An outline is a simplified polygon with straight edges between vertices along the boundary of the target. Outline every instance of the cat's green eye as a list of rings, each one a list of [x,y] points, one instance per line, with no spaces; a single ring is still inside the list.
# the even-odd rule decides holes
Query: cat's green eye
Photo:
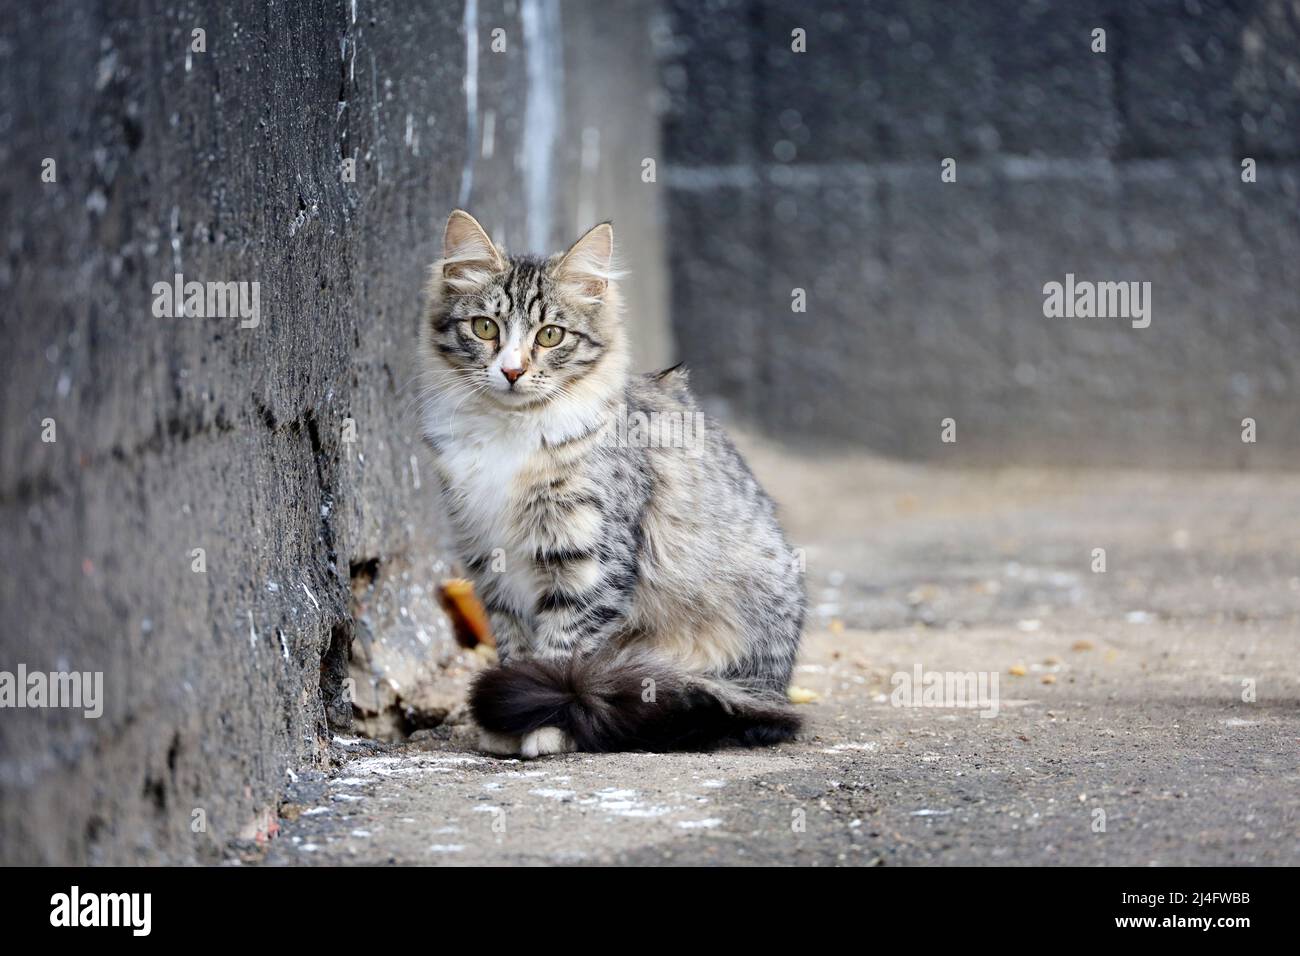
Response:
[[[471,328],[474,334],[479,338],[485,340],[492,340],[497,338],[499,334],[499,329],[497,324],[494,320],[483,317],[472,319]]]
[[[565,329],[555,325],[548,325],[540,330],[537,335],[536,340],[539,345],[549,348],[559,345],[563,340],[565,336]]]

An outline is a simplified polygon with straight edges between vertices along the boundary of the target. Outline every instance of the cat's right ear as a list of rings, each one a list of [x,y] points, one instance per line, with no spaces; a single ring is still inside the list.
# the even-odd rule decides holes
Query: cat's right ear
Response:
[[[466,292],[480,286],[495,273],[502,271],[505,266],[505,260],[476,218],[457,208],[449,215],[444,232],[441,266],[443,282],[451,291]]]

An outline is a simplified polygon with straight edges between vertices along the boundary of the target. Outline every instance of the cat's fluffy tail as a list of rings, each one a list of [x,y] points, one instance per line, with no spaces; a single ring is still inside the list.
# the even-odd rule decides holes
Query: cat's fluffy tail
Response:
[[[523,735],[544,727],[557,727],[570,735],[579,751],[590,751],[704,749],[727,744],[755,746],[788,740],[798,732],[802,721],[782,698],[719,679],[687,673],[652,655],[623,653],[576,658],[562,662],[529,659],[502,663],[481,673],[470,690],[470,711],[481,728],[497,734]]]

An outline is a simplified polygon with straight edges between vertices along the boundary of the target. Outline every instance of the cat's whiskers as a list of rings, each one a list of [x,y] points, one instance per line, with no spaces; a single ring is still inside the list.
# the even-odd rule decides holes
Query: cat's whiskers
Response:
[[[449,436],[453,441],[455,438],[455,422],[456,414],[469,398],[479,394],[485,394],[489,391],[486,382],[471,382],[471,386],[453,408],[448,417],[448,430]]]
[[[476,382],[474,373],[480,370],[472,369],[451,368],[446,370],[435,370],[424,374],[420,389],[412,398],[413,402],[419,404],[421,412],[425,411],[429,402],[436,397],[457,393],[459,389],[472,386],[481,386],[481,382]]]
[[[455,415],[462,405],[472,397],[487,392],[487,386],[478,374],[483,370],[467,368],[452,368],[443,370],[433,370],[427,373],[419,391],[413,396],[406,413],[414,410],[421,422],[425,421],[435,405],[454,401],[455,405],[447,418],[447,424],[450,434],[454,439],[455,432],[454,427]]]

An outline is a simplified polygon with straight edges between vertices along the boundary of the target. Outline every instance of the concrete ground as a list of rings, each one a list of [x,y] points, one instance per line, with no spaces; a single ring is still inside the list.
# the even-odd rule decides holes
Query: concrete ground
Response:
[[[802,739],[773,749],[695,754],[564,755],[524,763],[475,753],[469,726],[453,721],[399,747],[352,738],[335,740],[340,766],[330,777],[300,776],[282,810],[279,838],[244,859],[275,864],[1086,864],[1297,864],[1300,853],[1300,475],[962,472],[860,459],[809,461],[750,442],[746,446],[756,470],[782,507],[791,540],[804,547],[812,612],[796,684],[818,696],[801,707],[809,723]],[[911,674],[921,671],[983,674],[991,695],[984,707],[896,706],[897,673]]]

